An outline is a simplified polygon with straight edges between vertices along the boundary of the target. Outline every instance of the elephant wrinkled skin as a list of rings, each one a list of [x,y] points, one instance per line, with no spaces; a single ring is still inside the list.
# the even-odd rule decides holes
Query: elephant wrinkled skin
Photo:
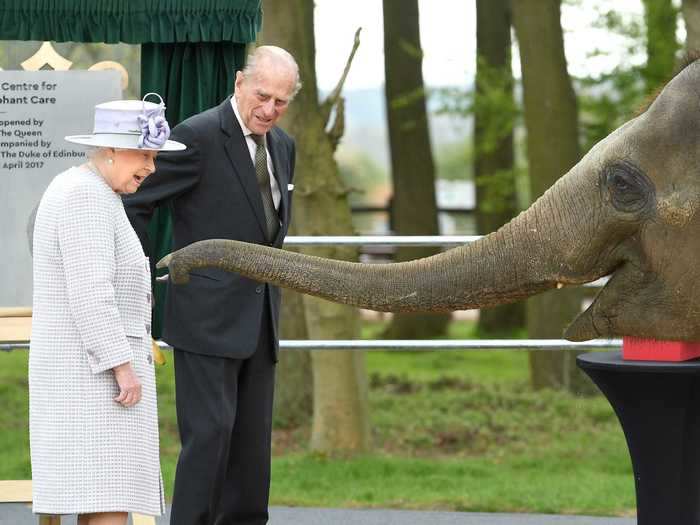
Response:
[[[498,230],[477,241],[431,257],[402,263],[371,265],[329,260],[236,241],[210,240],[197,242],[164,258],[158,265],[168,267],[173,283],[187,282],[189,270],[210,265],[334,301],[382,311],[442,311],[485,307],[513,301],[562,285],[579,285],[610,274],[610,280],[586,311],[578,315],[564,336],[575,341],[627,335],[668,340],[700,341],[700,217],[697,212],[700,205],[700,61],[694,61],[676,74],[646,110],[606,137],[528,209]]]

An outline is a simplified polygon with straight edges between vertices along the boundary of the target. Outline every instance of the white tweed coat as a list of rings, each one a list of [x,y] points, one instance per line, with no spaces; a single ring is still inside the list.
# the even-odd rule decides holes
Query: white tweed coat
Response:
[[[165,511],[160,470],[155,380],[150,346],[150,270],[139,241],[126,216],[120,198],[99,175],[83,167],[69,169],[55,177],[42,198],[36,217],[33,251],[33,320],[29,360],[30,438],[33,485],[33,512],[38,513],[61,514],[121,511],[160,515]],[[130,360],[142,384],[142,400],[128,409],[113,401],[119,390],[111,368]]]

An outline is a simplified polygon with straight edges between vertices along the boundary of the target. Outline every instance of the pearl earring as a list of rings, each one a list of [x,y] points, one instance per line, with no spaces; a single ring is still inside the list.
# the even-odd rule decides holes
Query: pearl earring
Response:
[[[114,162],[112,158],[108,158],[106,161],[106,163],[110,165]]]

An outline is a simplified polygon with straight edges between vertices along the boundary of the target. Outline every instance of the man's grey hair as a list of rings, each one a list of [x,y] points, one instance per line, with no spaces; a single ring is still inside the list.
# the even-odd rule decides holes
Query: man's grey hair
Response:
[[[294,58],[289,52],[282,48],[275,46],[266,45],[257,47],[253,53],[248,56],[246,65],[242,70],[242,74],[247,78],[254,76],[256,72],[256,68],[261,60],[268,59],[285,65],[291,69],[295,75],[295,84],[289,99],[293,99],[302,87],[298,66]]]

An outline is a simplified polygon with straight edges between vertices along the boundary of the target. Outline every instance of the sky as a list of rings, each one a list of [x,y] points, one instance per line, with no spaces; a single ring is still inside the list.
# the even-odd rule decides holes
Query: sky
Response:
[[[315,22],[316,30],[317,72],[319,87],[324,91],[332,88],[337,82],[352,46],[354,33],[357,27],[362,27],[361,42],[346,83],[346,89],[358,89],[381,86],[384,78],[383,62],[382,0],[354,0],[346,3],[336,0],[316,0]],[[475,69],[475,0],[419,0],[421,42],[424,53],[424,80],[429,86],[460,85],[472,81]],[[613,8],[625,17],[641,17],[643,11],[641,0],[583,0],[579,6],[565,4],[562,8],[562,26],[565,31],[565,45],[570,74],[580,76],[608,71],[625,58],[624,41],[602,30],[591,27],[599,12]],[[518,53],[514,53],[514,74],[519,77]],[[596,46],[608,55],[591,58]],[[642,49],[640,55],[632,59],[642,62],[644,57]]]

